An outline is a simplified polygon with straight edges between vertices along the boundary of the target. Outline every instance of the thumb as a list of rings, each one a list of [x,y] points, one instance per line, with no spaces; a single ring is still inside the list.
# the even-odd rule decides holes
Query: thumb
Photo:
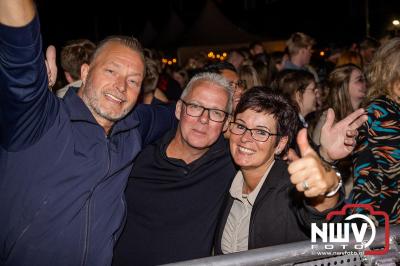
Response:
[[[303,157],[309,154],[314,151],[310,145],[307,138],[307,129],[304,128],[300,130],[297,136],[297,142],[300,152],[301,156]]]
[[[46,59],[47,59],[52,62],[55,62],[56,54],[56,50],[55,46],[51,45],[47,47],[46,52]]]
[[[330,130],[332,128],[335,118],[335,114],[332,108],[329,108],[327,114],[326,120],[323,126],[324,129],[326,130]]]

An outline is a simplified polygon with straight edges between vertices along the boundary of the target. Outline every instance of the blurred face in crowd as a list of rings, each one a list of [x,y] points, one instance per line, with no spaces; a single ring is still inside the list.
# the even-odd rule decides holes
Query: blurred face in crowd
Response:
[[[181,88],[184,88],[186,84],[186,80],[184,76],[179,72],[174,71],[172,74],[172,78],[178,82]]]
[[[311,82],[306,88],[302,94],[300,93],[302,92],[297,92],[296,96],[296,100],[300,108],[300,112],[303,117],[316,110],[318,89],[315,82]]]
[[[139,54],[131,49],[117,42],[110,42],[103,47],[90,66],[86,64],[82,66],[81,72],[83,84],[78,94],[88,107],[99,124],[105,127],[111,127],[114,123],[122,118],[132,109],[136,102],[140,90],[141,84],[144,74],[144,64]]]
[[[229,124],[231,133],[229,141],[230,141],[230,150],[235,163],[243,170],[258,170],[263,173],[269,166],[274,159],[274,155],[280,153],[286,145],[287,138],[282,138],[277,142],[277,136],[273,135],[269,135],[268,133],[277,134],[277,122],[273,115],[263,112],[258,112],[248,109],[242,113],[237,114],[234,123]],[[252,129],[252,133],[248,129]]]
[[[221,75],[225,77],[229,82],[229,83],[234,91],[233,98],[233,111],[235,110],[238,103],[244,91],[244,86],[243,81],[240,80],[238,74],[231,70],[225,69],[223,71],[222,69]]]
[[[376,48],[372,47],[365,49],[360,51],[361,54],[363,58],[364,63],[368,64],[369,63],[370,63],[376,51]]]
[[[312,46],[309,46],[306,48],[301,49],[303,50],[303,61],[304,65],[308,65],[310,62],[313,50],[312,51]]]
[[[366,83],[363,73],[358,69],[354,69],[351,73],[348,88],[351,101],[353,105],[353,108],[355,109],[359,108],[359,106],[361,102],[365,97],[367,92]],[[357,106],[354,106],[356,104],[357,102]]]
[[[251,49],[251,53],[253,56],[256,55],[264,53],[264,49],[263,46],[256,44],[258,45],[253,46],[255,47]]]
[[[182,100],[177,103],[175,115],[179,121],[177,136],[184,144],[193,149],[199,150],[203,150],[207,149],[216,142],[218,138],[221,134],[227,117],[228,97],[228,92],[223,88],[209,82],[202,81],[195,85],[189,94]],[[213,121],[210,117],[217,120],[222,117],[222,121]],[[199,112],[197,111],[205,108],[212,109],[214,110],[204,110]]]

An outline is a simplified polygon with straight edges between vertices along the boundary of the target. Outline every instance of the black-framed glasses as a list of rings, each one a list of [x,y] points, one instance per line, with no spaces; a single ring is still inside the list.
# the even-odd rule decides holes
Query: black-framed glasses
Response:
[[[180,99],[185,106],[187,116],[188,115],[194,117],[201,117],[206,109],[208,112],[208,117],[211,121],[218,122],[220,123],[225,121],[229,113],[226,112],[222,110],[210,108],[207,108],[196,104],[190,103],[185,102],[184,100]]]
[[[232,88],[236,90],[238,88],[245,88],[246,86],[246,81],[244,80],[239,80],[236,82],[230,81],[229,84]]]
[[[256,129],[258,128],[251,129],[239,123],[234,122],[230,122],[230,132],[236,135],[243,135],[247,132],[245,131],[250,131],[252,138],[257,141],[262,142],[266,142],[269,138],[271,136],[279,136],[279,134],[274,134],[262,129]]]

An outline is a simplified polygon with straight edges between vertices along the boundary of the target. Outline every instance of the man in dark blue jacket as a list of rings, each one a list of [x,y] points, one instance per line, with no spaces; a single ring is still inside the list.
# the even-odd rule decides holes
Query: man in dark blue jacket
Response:
[[[94,55],[90,65],[83,65],[81,71],[83,84],[78,93],[70,90],[62,101],[48,91],[48,83],[42,50],[39,22],[32,0],[0,0],[0,247],[0,265],[111,265],[113,246],[121,231],[126,211],[123,193],[134,158],[144,145],[156,139],[173,124],[173,117],[166,107],[139,106],[133,111],[145,71],[143,55],[139,43],[132,38],[116,37],[107,40],[100,44]]]

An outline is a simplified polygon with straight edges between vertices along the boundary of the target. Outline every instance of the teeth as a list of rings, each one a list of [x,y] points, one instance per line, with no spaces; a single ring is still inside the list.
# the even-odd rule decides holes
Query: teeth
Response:
[[[118,101],[120,103],[123,101],[110,94],[106,93],[107,96],[115,100],[116,101]]]
[[[239,151],[244,152],[242,153],[253,154],[254,152],[255,151],[242,147],[238,147]]]

